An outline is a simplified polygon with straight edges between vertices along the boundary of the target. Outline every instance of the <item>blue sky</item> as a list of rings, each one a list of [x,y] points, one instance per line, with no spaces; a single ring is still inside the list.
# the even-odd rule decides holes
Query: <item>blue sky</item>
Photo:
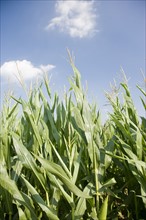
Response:
[[[17,97],[23,94],[21,87],[17,84],[16,76],[19,77],[17,71],[16,62],[27,85],[31,81],[35,81],[37,77],[41,75],[42,69],[52,75],[51,82],[51,87],[53,91],[58,91],[61,95],[65,84],[68,89],[68,78],[73,73],[68,62],[66,47],[75,55],[75,63],[81,74],[84,86],[87,80],[89,99],[91,100],[93,96],[104,115],[107,108],[107,101],[103,92],[111,90],[109,84],[115,79],[119,82],[121,77],[120,68],[123,68],[129,80],[129,84],[135,104],[140,115],[145,115],[139,97],[140,94],[136,88],[137,84],[144,86],[144,82],[141,70],[145,73],[145,63],[146,59],[145,52],[145,0],[136,1],[128,0],[123,1],[117,0],[97,1],[71,1],[67,0],[63,1],[46,1],[36,0],[31,1],[27,0],[11,1],[6,0],[1,2],[1,71],[0,75],[1,85],[1,101],[5,92],[9,89],[13,89]]]

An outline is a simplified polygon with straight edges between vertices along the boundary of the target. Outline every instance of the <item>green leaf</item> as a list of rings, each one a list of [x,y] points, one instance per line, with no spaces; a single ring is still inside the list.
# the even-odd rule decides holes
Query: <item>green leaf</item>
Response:
[[[20,206],[17,206],[19,216],[19,220],[28,220],[26,215],[25,214],[25,213]]]
[[[0,182],[1,188],[2,186],[4,190],[9,192],[12,196],[18,203],[18,204],[23,205],[23,206],[28,208],[31,214],[31,219],[36,220],[37,218],[37,217],[34,212],[34,211],[31,206],[29,206],[27,202],[26,202],[18,188],[14,181],[9,177],[6,169],[5,166],[4,167],[1,163],[0,168]]]
[[[80,220],[83,216],[87,208],[86,201],[86,199],[84,198],[79,198],[79,200],[75,209],[75,211],[74,216],[75,220]],[[93,187],[93,185],[91,182],[84,188],[83,192],[87,194],[90,194]]]
[[[108,204],[108,195],[107,195],[101,207],[99,215],[99,220],[106,220],[107,218]]]
[[[116,184],[116,182],[115,178],[112,178],[110,179],[103,184],[102,185],[98,192],[103,192],[108,190],[105,190],[109,187],[114,186],[112,185]]]
[[[58,165],[54,163],[44,159],[36,155],[35,156],[39,161],[42,164],[43,168],[47,171],[45,172],[49,172],[53,174],[57,177],[63,182],[65,186],[67,186],[69,190],[75,194],[75,195],[79,197],[90,198],[90,196],[81,191],[73,182],[66,174],[62,168]]]
[[[27,179],[23,177],[25,176],[21,176],[21,177],[25,183],[28,189],[32,195],[32,197],[34,200],[41,208],[46,214],[50,220],[59,220],[56,214],[55,215],[55,211],[51,210],[52,209],[48,207],[42,198],[38,193],[34,187],[26,180]]]
[[[59,182],[61,181],[57,179],[53,174],[49,173],[47,174],[50,180],[53,184],[54,185],[58,188],[59,188],[59,189],[64,197],[68,202],[73,209],[74,207],[74,203],[73,199],[64,189],[61,182]]]
[[[14,133],[12,133],[14,147],[19,158],[19,159],[26,168],[31,169],[41,184],[45,191],[46,189],[46,184],[45,180],[36,163],[34,159],[30,153],[27,149],[22,143],[22,142],[19,141],[19,136]]]

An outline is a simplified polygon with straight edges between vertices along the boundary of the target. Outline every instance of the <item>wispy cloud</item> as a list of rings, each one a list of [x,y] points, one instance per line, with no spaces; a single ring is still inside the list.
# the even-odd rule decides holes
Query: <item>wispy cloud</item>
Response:
[[[35,67],[30,61],[24,60],[16,60],[18,61],[13,61],[5,62],[0,68],[0,73],[1,77],[5,78],[5,79],[10,81],[11,82],[15,82],[22,79],[25,80],[30,80],[39,76],[43,74],[43,72],[48,72],[54,68],[55,66],[49,64],[47,65],[40,65],[39,67]]]
[[[97,15],[95,10],[94,1],[87,1],[81,0],[83,1],[78,0],[74,1],[69,1],[65,0],[63,1],[57,1],[55,6],[56,14],[57,16],[52,19],[46,28],[48,30],[53,29],[58,27],[60,31],[67,33],[72,37],[77,37],[81,38],[88,37],[94,35],[97,31],[97,27],[96,21]]]

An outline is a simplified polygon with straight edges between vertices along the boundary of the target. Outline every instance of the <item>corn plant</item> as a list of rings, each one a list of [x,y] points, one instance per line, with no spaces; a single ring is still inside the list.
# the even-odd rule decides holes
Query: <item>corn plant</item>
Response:
[[[114,145],[115,145],[113,154],[107,151],[107,154],[113,156],[114,165],[110,171],[110,172],[114,173],[115,178],[118,185],[117,191],[117,195],[119,198],[114,211],[114,213],[112,209],[113,216],[116,211],[120,217],[124,219],[124,216],[127,215],[129,219],[144,219],[146,214],[146,118],[142,117],[140,121],[131,96],[127,83],[121,83],[121,86],[124,90],[123,100],[122,105],[118,95],[114,100],[107,94],[109,100],[113,108],[113,112],[110,116],[111,122],[113,124],[115,132],[114,137],[115,135]],[[138,86],[138,87],[146,98],[146,94],[144,90]],[[141,98],[144,108],[146,109],[144,98]],[[133,213],[129,212],[134,207]]]
[[[2,113],[1,111],[0,152],[0,219],[20,220],[35,219],[47,219],[51,220],[64,219],[72,220],[91,219],[97,220],[114,219],[144,219],[144,213],[146,210],[146,174],[145,170],[146,150],[146,119],[143,117],[141,122],[137,114],[127,85],[121,84],[125,91],[124,96],[124,101],[122,104],[117,96],[115,102],[108,97],[113,108],[113,112],[104,124],[101,123],[101,114],[97,109],[96,105],[88,102],[86,93],[83,89],[79,71],[75,66],[69,53],[70,61],[74,74],[69,80],[70,86],[69,90],[64,96],[64,100],[61,100],[59,96],[51,93],[48,78],[44,76],[43,85],[36,86],[28,95],[27,99],[11,97],[15,104],[4,103]],[[145,96],[145,92],[139,87],[138,88]],[[42,86],[45,86],[46,93],[43,92]],[[143,98],[141,98],[142,102],[145,108],[145,103]],[[130,203],[134,200],[134,208]]]

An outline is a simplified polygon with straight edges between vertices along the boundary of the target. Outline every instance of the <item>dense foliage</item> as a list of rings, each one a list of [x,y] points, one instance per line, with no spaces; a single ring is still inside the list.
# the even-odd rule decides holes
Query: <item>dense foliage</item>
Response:
[[[46,97],[42,91],[41,85],[28,94],[28,100],[12,98],[15,102],[11,107],[8,102],[4,104],[0,120],[1,127],[0,136],[0,219],[19,220],[35,220],[39,219],[62,220],[66,220],[97,219],[101,220],[110,219],[144,219],[146,215],[146,118],[143,117],[139,118],[135,109],[127,83],[121,83],[120,87],[123,89],[123,100],[117,95],[113,96],[107,93],[107,97],[113,109],[112,113],[109,114],[109,119],[103,124],[100,119],[100,114],[95,105],[91,105],[87,100],[86,95],[82,87],[80,79],[80,74],[71,60],[71,64],[75,75],[69,80],[70,84],[70,89],[63,100],[56,94],[52,96],[49,86],[49,81],[44,77],[44,83],[48,96]],[[144,100],[146,93],[142,88],[138,87],[144,97],[140,97],[146,110],[146,104]]]

